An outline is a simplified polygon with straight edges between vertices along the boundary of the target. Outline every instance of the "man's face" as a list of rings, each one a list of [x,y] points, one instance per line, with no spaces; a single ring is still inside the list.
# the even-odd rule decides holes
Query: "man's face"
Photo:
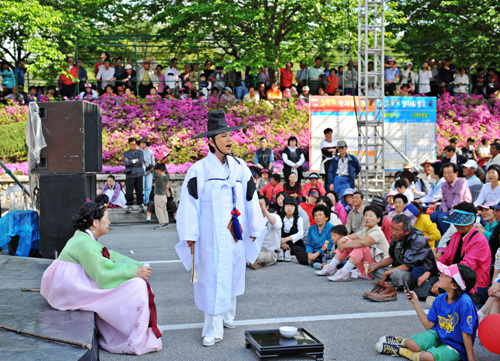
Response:
[[[18,87],[18,91],[21,93],[25,92],[24,91],[24,86],[23,84],[19,84]]]
[[[301,69],[305,69],[306,68],[305,64],[301,63],[300,62],[300,67]]]
[[[74,66],[74,59],[71,57],[70,56],[67,60],[67,63],[72,66],[73,64]]]
[[[122,65],[122,60],[118,58],[116,61],[116,65],[117,67],[121,67]]]
[[[360,194],[354,194],[352,200],[353,198],[353,204],[356,208],[357,207],[361,205],[363,200],[362,199]]]
[[[327,69],[329,69],[330,65],[328,62],[325,62],[324,64],[324,68]]]
[[[452,62],[447,60],[444,62],[445,66],[449,67],[451,63]]]
[[[491,146],[490,151],[491,155],[494,156],[498,155],[499,151],[495,146]]]
[[[82,60],[78,60],[78,67],[83,67],[83,61]]]
[[[347,146],[338,146],[337,148],[338,152],[341,156],[345,156],[347,153]]]
[[[402,240],[409,234],[411,230],[410,229],[405,232],[403,223],[396,223],[393,221],[391,225],[391,237],[394,241],[398,242]]]
[[[315,61],[315,65],[318,66],[322,65],[321,64],[321,59],[316,59]]]
[[[20,61],[18,65],[20,69],[24,69],[24,62],[22,61]]]
[[[500,209],[494,209],[494,216],[496,220],[496,221],[500,223]]]
[[[140,145],[141,149],[145,149],[147,147],[147,143],[143,142],[141,142]]]
[[[450,142],[450,145],[453,146],[454,149],[456,149],[458,145],[458,143],[454,142]]]
[[[447,183],[449,184],[453,183],[456,179],[458,175],[458,174],[453,171],[453,167],[449,166],[448,167],[444,167],[443,172],[443,176]]]
[[[216,143],[218,148],[223,152],[227,154],[231,153],[231,150],[234,143],[234,139],[231,132],[227,132],[225,133],[217,134],[215,137],[213,141]]]
[[[369,63],[368,65],[368,69],[369,71],[373,70],[373,66],[374,67],[372,63]]]
[[[447,159],[451,159],[455,153],[451,151],[444,150],[444,153]]]
[[[172,67],[177,68],[178,62],[179,61],[175,61],[172,63]]]
[[[106,61],[105,63],[104,61],[104,66],[107,71],[110,67],[110,63]]]
[[[149,70],[150,66],[150,63],[147,62],[143,64],[143,66],[145,70]]]
[[[332,132],[328,132],[326,133],[325,134],[325,139],[329,142],[331,142],[332,138]]]
[[[475,170],[474,168],[466,167],[462,167],[464,176],[469,177],[473,176],[475,174]]]
[[[425,163],[423,169],[424,167],[424,173],[427,175],[431,174],[432,170],[432,165],[428,163]]]
[[[137,148],[137,143],[134,141],[130,142],[129,143],[129,147],[132,152],[134,152]]]
[[[260,148],[263,150],[267,148],[267,141],[266,139],[262,139],[260,142]]]

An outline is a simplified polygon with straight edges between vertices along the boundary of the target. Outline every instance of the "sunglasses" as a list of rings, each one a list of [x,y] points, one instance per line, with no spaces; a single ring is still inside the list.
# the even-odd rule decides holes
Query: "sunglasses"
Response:
[[[337,149],[343,149],[346,147],[342,146],[338,146]]]

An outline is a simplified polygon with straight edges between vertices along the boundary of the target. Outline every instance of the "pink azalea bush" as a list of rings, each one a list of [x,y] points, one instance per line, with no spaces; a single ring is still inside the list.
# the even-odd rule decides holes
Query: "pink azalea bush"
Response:
[[[308,104],[299,101],[284,102],[273,105],[263,102],[257,106],[234,102],[227,102],[215,100],[181,100],[150,98],[143,100],[128,96],[118,103],[116,99],[106,98],[95,101],[101,106],[103,115],[103,172],[111,174],[123,173],[124,168],[121,162],[122,154],[127,148],[127,138],[132,137],[148,139],[157,160],[166,157],[167,169],[169,173],[185,173],[194,162],[204,157],[208,151],[206,139],[192,140],[193,136],[206,131],[207,111],[224,109],[229,126],[245,125],[246,128],[233,132],[236,145],[233,149],[235,155],[243,159],[248,163],[253,163],[253,155],[259,146],[259,140],[263,135],[268,139],[269,145],[275,152],[275,169],[279,172],[282,168],[281,154],[289,137],[295,135],[299,140],[299,145],[307,154],[309,146],[309,123]],[[474,137],[479,143],[484,136],[492,139],[500,138],[500,100],[493,97],[487,100],[479,96],[452,97],[446,94],[437,100],[437,142],[438,154],[448,143],[450,138],[455,137],[459,139],[459,145],[464,145],[468,137]],[[28,111],[26,106],[10,105],[0,109],[0,125],[16,122],[26,122]],[[27,174],[27,163],[9,163],[8,168],[15,174]],[[0,175],[6,172],[0,169]]]

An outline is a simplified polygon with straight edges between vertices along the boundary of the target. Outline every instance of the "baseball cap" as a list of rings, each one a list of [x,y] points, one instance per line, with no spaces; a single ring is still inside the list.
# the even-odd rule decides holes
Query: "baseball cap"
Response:
[[[308,91],[311,89],[307,86],[305,86],[301,89],[304,90]]]
[[[339,140],[337,143],[337,147],[346,147],[347,145],[347,143],[343,140]]]
[[[481,205],[478,205],[477,208],[483,208],[490,209],[491,207],[496,205],[496,203],[492,201],[488,201]]]
[[[462,167],[471,168],[477,169],[478,165],[477,164],[474,160],[469,160],[463,164]]]
[[[490,209],[495,209],[493,210],[500,209],[500,202],[498,203],[497,203],[493,205],[490,206]]]
[[[308,193],[309,196],[319,197],[319,193],[317,189],[315,188],[311,188]]]
[[[85,87],[92,87],[92,84],[90,83],[85,83]]]
[[[318,174],[313,172],[313,173],[310,174],[308,178],[309,179],[319,179],[319,175]]]

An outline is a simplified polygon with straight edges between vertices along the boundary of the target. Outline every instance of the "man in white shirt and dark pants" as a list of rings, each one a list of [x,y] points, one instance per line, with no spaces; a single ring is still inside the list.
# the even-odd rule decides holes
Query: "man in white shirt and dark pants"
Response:
[[[270,266],[277,263],[278,255],[277,251],[280,249],[281,232],[282,224],[281,218],[277,214],[269,213],[269,201],[264,195],[259,195],[259,201],[262,213],[266,223],[266,231],[260,252],[256,260],[253,264],[247,263],[248,266],[255,270],[259,269],[264,266]]]

